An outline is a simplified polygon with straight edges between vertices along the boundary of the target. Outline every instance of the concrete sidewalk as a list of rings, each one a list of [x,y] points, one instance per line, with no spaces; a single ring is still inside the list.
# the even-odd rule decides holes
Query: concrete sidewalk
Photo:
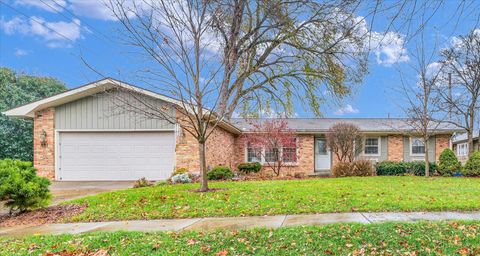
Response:
[[[383,222],[410,222],[424,220],[430,221],[449,220],[480,220],[480,212],[403,212],[359,213],[335,213],[300,215],[257,216],[247,217],[204,218],[182,219],[147,220],[131,221],[98,222],[84,223],[71,223],[53,224],[30,227],[16,227],[0,229],[0,236],[18,236],[52,234],[75,234],[87,232],[102,231],[108,232],[115,231],[140,231],[144,232],[165,231],[177,231],[188,230],[203,231],[219,229],[226,230],[261,228],[274,228],[305,225],[319,225],[337,223],[361,223],[365,224]]]

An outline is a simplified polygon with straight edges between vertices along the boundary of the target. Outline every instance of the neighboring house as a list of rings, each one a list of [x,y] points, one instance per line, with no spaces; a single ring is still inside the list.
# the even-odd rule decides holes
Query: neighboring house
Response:
[[[452,137],[452,146],[454,151],[457,156],[458,159],[463,163],[465,163],[468,159],[469,148],[467,134],[465,133],[461,133],[459,134],[454,134],[456,135]],[[479,131],[475,131],[473,134],[473,142],[474,150],[477,151],[480,149],[479,138]]]
[[[38,169],[39,175],[52,179],[65,181],[94,180],[135,180],[142,177],[152,180],[167,179],[175,168],[186,168],[192,172],[199,172],[198,147],[195,139],[180,128],[181,116],[174,125],[164,120],[148,118],[137,112],[119,111],[115,99],[127,90],[137,93],[152,105],[171,110],[172,116],[179,116],[174,108],[181,105],[174,99],[112,79],[108,78],[3,112],[6,116],[34,119],[34,166]],[[289,126],[296,134],[297,147],[282,149],[285,159],[292,159],[284,173],[302,172],[308,175],[317,174],[329,174],[332,166],[336,161],[331,152],[326,148],[325,133],[331,125],[340,122],[355,123],[365,134],[364,152],[358,157],[379,161],[411,161],[424,159],[425,148],[421,139],[411,135],[405,119],[362,119],[296,118],[287,120]],[[264,162],[269,159],[261,159],[255,150],[269,150],[251,148],[241,142],[240,135],[249,132],[250,123],[242,119],[233,119],[229,122],[221,122],[207,142],[207,166],[225,165],[234,168],[238,163],[259,161]],[[442,124],[436,131],[430,142],[430,159],[437,159],[442,150],[450,147],[450,137],[459,130],[447,124]],[[288,157],[296,151],[298,157]]]

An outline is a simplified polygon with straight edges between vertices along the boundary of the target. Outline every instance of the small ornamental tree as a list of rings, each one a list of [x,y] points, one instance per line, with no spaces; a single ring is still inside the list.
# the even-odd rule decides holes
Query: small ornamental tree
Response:
[[[291,163],[297,162],[298,157],[295,134],[289,129],[286,121],[281,119],[270,119],[272,120],[267,120],[255,122],[251,122],[251,132],[242,135],[241,140],[246,146],[252,149],[256,149],[255,153],[276,176],[279,176],[283,167]]]
[[[452,150],[447,148],[448,149],[443,150],[439,157],[439,163],[437,171],[442,175],[445,176],[450,176],[454,174],[459,171],[461,167],[461,163],[460,163]]]
[[[340,162],[345,163],[350,163],[354,161],[356,155],[361,151],[362,147],[362,136],[359,128],[355,125],[347,123],[337,123],[330,127],[326,135],[327,145],[330,149],[335,155]]]

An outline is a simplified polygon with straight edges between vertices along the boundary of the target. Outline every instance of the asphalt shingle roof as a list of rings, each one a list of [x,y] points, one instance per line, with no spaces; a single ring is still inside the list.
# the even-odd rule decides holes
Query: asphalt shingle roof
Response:
[[[412,130],[412,126],[409,124],[407,119],[401,118],[284,118],[287,122],[290,129],[299,132],[325,132],[333,125],[337,123],[350,123],[359,127],[361,131],[366,132],[407,132]],[[252,119],[234,118],[229,121],[243,131],[249,131],[252,127],[251,123],[253,123],[268,119]],[[441,132],[452,132],[459,131],[458,127],[449,123],[443,122],[436,129]]]

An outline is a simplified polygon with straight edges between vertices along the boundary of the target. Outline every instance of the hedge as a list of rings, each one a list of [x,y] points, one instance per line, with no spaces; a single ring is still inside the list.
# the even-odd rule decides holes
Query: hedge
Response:
[[[377,175],[382,176],[390,176],[410,174],[418,176],[425,176],[425,161],[400,162],[387,161],[383,161],[376,165],[376,169]],[[437,165],[434,163],[430,163],[430,172],[431,174],[437,171]]]

